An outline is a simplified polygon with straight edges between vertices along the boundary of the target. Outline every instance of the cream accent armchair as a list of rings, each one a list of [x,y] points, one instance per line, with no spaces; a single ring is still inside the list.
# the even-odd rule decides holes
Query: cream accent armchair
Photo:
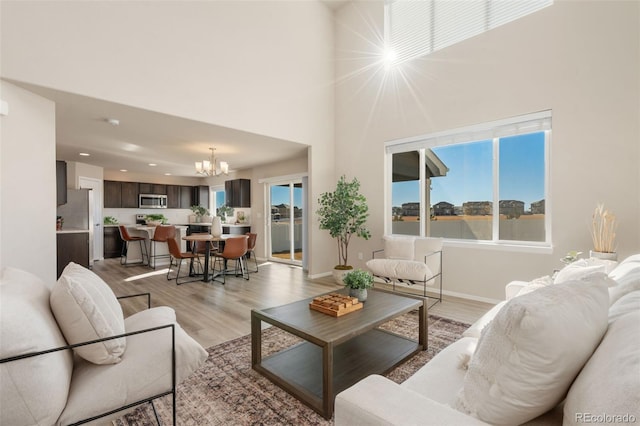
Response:
[[[436,300],[430,306],[442,301],[442,252],[443,240],[438,238],[422,238],[407,236],[383,236],[384,248],[373,252],[371,260],[367,261],[366,265],[373,275],[392,285],[393,291],[406,292],[414,285],[423,285],[423,296]],[[427,296],[427,286],[433,286],[438,282],[439,290],[438,297]]]

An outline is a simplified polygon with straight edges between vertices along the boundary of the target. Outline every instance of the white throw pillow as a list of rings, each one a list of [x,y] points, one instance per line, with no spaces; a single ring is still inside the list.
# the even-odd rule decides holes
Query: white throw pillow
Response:
[[[71,350],[65,350],[6,363],[0,364],[0,425],[22,426],[31,425],[54,425],[66,405],[73,368]],[[4,358],[66,346],[66,342],[51,312],[49,304],[49,290],[43,281],[31,273],[13,268],[3,268],[0,272],[0,358]]]
[[[636,311],[620,317],[610,325],[602,341],[582,370],[571,387],[565,401],[563,425],[582,425],[586,423],[603,424],[636,424],[640,417],[640,312]]]
[[[605,272],[605,265],[599,265],[583,266],[580,262],[575,262],[568,265],[559,271],[554,278],[554,284],[558,284],[569,281],[575,280],[579,280],[589,276],[595,273]]]
[[[500,425],[522,424],[548,411],[562,400],[572,382],[599,343],[607,327],[608,296],[606,275],[597,273],[583,280],[548,286],[510,300],[483,331],[472,359],[456,404],[456,408],[488,423]]]
[[[415,252],[415,246],[414,242],[415,238],[411,237],[405,237],[383,236],[384,244],[384,254],[386,259],[393,259],[414,260]]]
[[[53,288],[50,299],[51,308],[60,327],[66,339],[70,344],[74,344],[118,335],[125,333],[124,318],[121,306],[109,286],[99,277],[91,271],[81,266],[71,262],[65,269]],[[126,338],[119,338],[89,345],[78,347],[74,349],[77,354],[88,361],[98,364],[111,364],[120,362],[120,358],[126,347]]]
[[[366,262],[366,266],[370,269],[373,275],[386,278],[419,281],[423,281],[427,278],[433,275],[428,267],[425,263],[416,261],[389,259],[372,259]]]
[[[640,312],[640,291],[634,291],[629,293],[622,297],[610,306],[608,316],[610,324],[619,318],[629,313],[634,312]]]

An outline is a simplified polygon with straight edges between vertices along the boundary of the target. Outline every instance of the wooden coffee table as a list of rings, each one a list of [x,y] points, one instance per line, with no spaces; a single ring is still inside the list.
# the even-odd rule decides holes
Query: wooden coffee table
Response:
[[[335,395],[370,374],[383,374],[419,351],[427,349],[427,308],[423,297],[392,293],[381,290],[370,289],[364,308],[340,317],[335,317],[309,309],[310,298],[285,305],[251,312],[252,368],[306,404],[327,419],[332,418]],[[305,340],[270,356],[262,358],[262,339],[261,326],[264,321]],[[377,328],[381,324],[415,309],[419,309],[419,340],[417,341]]]

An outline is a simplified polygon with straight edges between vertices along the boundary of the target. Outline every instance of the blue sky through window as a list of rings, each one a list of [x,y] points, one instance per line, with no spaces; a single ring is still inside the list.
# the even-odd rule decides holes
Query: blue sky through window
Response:
[[[433,205],[443,200],[459,207],[466,201],[493,201],[493,149],[491,140],[437,147],[432,149],[450,170],[445,177],[432,178],[431,199]],[[542,200],[544,195],[545,157],[544,153],[545,143],[544,131],[530,134],[501,138],[499,146],[500,163],[499,170],[500,177],[499,188],[501,200],[518,200],[525,202],[525,209],[529,210],[531,202]],[[392,205],[398,207],[407,202],[418,202],[420,198],[419,180],[393,183],[392,196]]]

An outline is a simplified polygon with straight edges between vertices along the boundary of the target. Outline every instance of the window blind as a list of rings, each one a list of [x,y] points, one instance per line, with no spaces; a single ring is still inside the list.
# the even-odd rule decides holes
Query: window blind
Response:
[[[431,53],[527,15],[553,4],[553,0],[387,0],[385,7],[385,36],[387,48],[394,52],[395,64]]]

